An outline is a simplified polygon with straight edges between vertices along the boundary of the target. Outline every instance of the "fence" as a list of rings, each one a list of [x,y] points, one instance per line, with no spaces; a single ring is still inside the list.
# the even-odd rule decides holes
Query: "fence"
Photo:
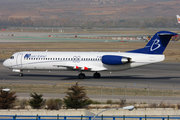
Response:
[[[84,120],[82,119],[87,120],[93,120],[93,117],[95,116],[58,116],[60,115],[54,116],[43,116],[35,115],[37,116],[25,115],[26,116],[18,115],[0,115],[0,120]],[[107,120],[115,120],[119,119],[124,120],[132,120],[132,119],[136,120],[140,119],[139,120],[145,119],[144,120],[156,119],[157,120],[163,120],[178,119],[176,120],[180,119],[180,116],[176,117],[178,116],[145,116],[147,115],[143,116],[124,116],[126,115],[120,116],[105,116],[101,115],[103,116],[98,116],[94,119],[102,120],[104,119]]]

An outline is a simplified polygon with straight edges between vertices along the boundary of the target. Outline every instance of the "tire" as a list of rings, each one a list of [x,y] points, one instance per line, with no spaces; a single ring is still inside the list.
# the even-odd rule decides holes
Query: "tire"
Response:
[[[78,76],[79,79],[84,79],[85,78],[85,74],[84,73],[80,73]]]
[[[100,78],[101,77],[100,73],[96,73],[98,72],[94,73],[93,77],[96,78]]]

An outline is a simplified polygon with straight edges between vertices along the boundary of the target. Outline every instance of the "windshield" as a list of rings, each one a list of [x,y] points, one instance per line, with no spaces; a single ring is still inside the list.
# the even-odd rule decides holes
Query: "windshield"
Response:
[[[11,56],[10,59],[14,59],[14,56]]]

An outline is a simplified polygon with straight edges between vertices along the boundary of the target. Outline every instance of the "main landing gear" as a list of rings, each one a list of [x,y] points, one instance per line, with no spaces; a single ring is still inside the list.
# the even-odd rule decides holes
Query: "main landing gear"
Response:
[[[80,73],[78,76],[79,79],[84,79],[86,77],[84,73]]]
[[[96,78],[100,78],[101,77],[100,73],[96,72],[97,73],[94,73],[93,77]]]
[[[84,79],[86,77],[84,73],[81,72],[78,76],[79,79]],[[93,77],[96,78],[100,78],[101,77],[100,73],[97,72],[93,74]]]

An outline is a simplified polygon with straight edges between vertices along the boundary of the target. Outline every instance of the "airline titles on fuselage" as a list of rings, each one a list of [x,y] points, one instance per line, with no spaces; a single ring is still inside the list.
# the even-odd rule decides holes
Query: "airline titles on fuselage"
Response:
[[[100,61],[102,57],[103,56],[98,56],[95,58],[81,58],[81,56],[65,57],[67,58],[63,57],[57,57],[55,58],[49,57],[46,55],[35,55],[27,54],[24,56],[24,60],[54,60],[69,61],[73,61],[74,63],[78,62],[77,63],[81,61]]]

